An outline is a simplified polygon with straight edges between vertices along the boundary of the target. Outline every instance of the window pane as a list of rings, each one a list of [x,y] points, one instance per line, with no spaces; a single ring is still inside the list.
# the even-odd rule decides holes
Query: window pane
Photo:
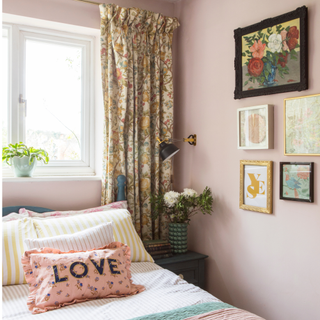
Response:
[[[26,92],[27,106],[26,129],[26,142],[28,146],[45,149],[49,153],[50,161],[55,160],[81,160],[81,109],[82,101],[81,78],[82,72],[81,67],[82,55],[82,51],[81,47],[67,45],[28,39],[26,42]]]
[[[8,138],[8,108],[9,100],[8,98],[9,94],[8,90],[9,76],[8,71],[9,73],[9,64],[8,43],[9,45],[8,36],[8,29],[2,29],[2,64],[1,68],[2,72],[1,81],[2,82],[1,86],[2,90],[1,99],[1,106],[2,106],[1,110],[2,134],[2,147],[6,146],[9,143]]]

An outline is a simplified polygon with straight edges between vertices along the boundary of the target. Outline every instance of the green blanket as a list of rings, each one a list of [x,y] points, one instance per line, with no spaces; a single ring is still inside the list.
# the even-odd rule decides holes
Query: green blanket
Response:
[[[228,304],[221,302],[207,302],[209,303],[204,303],[185,307],[164,312],[152,314],[131,319],[132,320],[182,320],[194,316],[210,312],[211,311],[228,308],[236,308]]]

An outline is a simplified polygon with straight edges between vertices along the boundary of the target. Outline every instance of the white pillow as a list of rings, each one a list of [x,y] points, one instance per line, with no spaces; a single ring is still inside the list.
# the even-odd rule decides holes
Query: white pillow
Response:
[[[130,247],[131,253],[131,260],[134,262],[154,262],[150,254],[146,251],[140,238],[133,225],[131,216],[128,210],[122,209],[118,209],[114,210],[104,211],[66,217],[57,219],[37,218],[32,218],[35,227],[39,238],[58,236],[65,234],[73,234],[76,232],[84,230],[94,226],[101,225],[99,224],[113,221],[114,237],[116,241],[126,244]]]
[[[29,216],[26,214],[20,214],[13,212],[7,215],[2,217],[2,222],[5,222],[24,219],[25,218]]]
[[[108,222],[97,225],[91,228],[86,229],[82,231],[71,234],[67,234],[51,237],[40,238],[32,239],[25,239],[24,242],[27,247],[27,250],[37,249],[47,247],[58,249],[66,252],[72,250],[81,251],[85,251],[105,246],[110,243],[115,241],[113,234],[113,222]]]

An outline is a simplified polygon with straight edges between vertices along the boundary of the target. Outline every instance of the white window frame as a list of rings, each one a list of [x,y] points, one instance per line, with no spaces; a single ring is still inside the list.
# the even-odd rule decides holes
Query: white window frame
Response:
[[[9,84],[8,137],[9,143],[15,143],[21,141],[25,141],[26,134],[24,117],[25,113],[25,103],[19,103],[19,96],[25,97],[25,61],[26,57],[25,45],[27,39],[32,39],[44,41],[48,41],[52,43],[65,43],[69,45],[75,45],[82,48],[82,83],[81,138],[81,160],[57,160],[49,161],[48,166],[38,162],[35,176],[69,175],[73,176],[90,175],[95,175],[95,152],[94,148],[95,142],[94,131],[94,87],[95,69],[94,52],[96,37],[79,33],[67,32],[63,31],[13,23],[3,22],[2,26],[8,30],[9,46]],[[13,176],[11,168],[3,168],[2,172],[4,177]],[[78,31],[76,26],[72,26],[73,31]],[[83,28],[78,27],[80,33]]]
[[[12,47],[11,38],[12,31],[10,26],[2,26],[7,30],[8,46],[8,59],[9,65],[12,65],[12,59],[11,55],[12,51]],[[7,77],[8,85],[8,92],[3,92],[2,90],[2,94],[6,94],[7,96],[8,104],[11,105],[12,88],[13,87],[9,84],[12,83],[12,76],[10,68],[8,68],[8,79]],[[7,122],[8,134],[7,139],[8,137],[8,142],[12,141],[11,132],[11,125],[12,127],[11,120],[11,109],[10,107],[9,109],[7,105]],[[3,27],[2,29],[2,36],[3,34]]]

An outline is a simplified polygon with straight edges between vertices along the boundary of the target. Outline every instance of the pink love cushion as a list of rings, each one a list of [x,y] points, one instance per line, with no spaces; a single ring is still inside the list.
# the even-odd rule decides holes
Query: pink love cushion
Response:
[[[93,299],[109,297],[121,297],[138,293],[144,291],[144,286],[132,284],[130,268],[131,264],[130,257],[130,248],[126,245],[119,242],[112,242],[106,246],[88,251],[75,251],[63,252],[57,249],[49,248],[34,249],[25,252],[21,260],[26,280],[29,285],[29,295],[27,303],[29,309],[33,314],[40,313],[59,308],[68,305]]]

